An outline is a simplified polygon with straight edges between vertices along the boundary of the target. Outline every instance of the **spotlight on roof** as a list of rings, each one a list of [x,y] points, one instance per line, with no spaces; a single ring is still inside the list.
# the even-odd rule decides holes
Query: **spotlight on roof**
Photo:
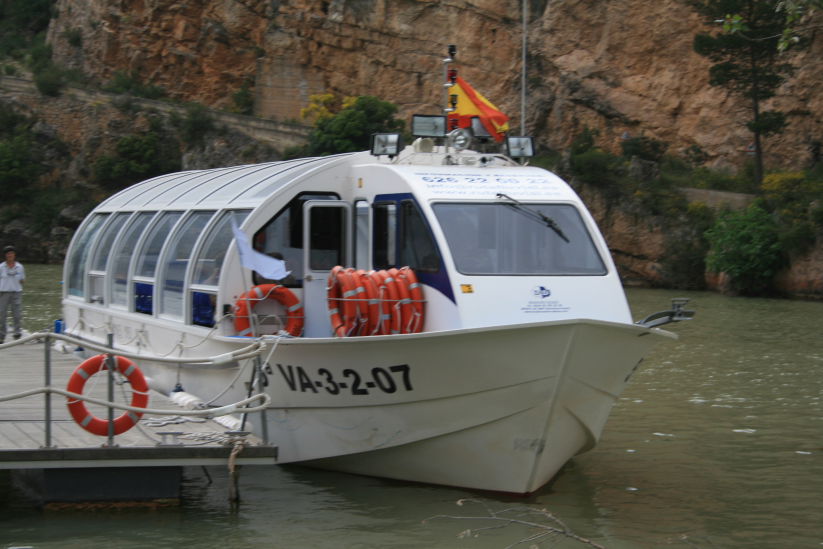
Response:
[[[445,137],[447,124],[445,116],[437,115],[413,115],[412,120],[412,134],[416,137]]]
[[[471,129],[474,136],[478,138],[490,138],[492,137],[486,128],[482,123],[479,117],[475,116],[471,118]]]
[[[371,155],[378,156],[386,155],[390,157],[397,156],[402,148],[402,140],[400,134],[392,133],[376,133],[372,135],[371,144]]]
[[[534,156],[533,138],[529,136],[515,136],[511,137],[507,137],[506,140],[507,153],[510,158],[525,158]]]

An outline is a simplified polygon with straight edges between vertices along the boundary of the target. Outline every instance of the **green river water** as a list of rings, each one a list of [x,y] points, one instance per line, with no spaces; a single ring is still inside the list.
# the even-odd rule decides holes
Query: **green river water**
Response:
[[[519,525],[462,534],[487,524],[474,518],[427,518],[437,515],[483,516],[487,511],[479,504],[456,505],[461,498],[475,498],[496,512],[513,506],[552,512],[577,534],[609,548],[702,547],[823,548],[823,303],[784,300],[729,298],[710,293],[628,290],[635,319],[666,307],[672,297],[689,297],[697,319],[671,327],[681,339],[660,345],[644,362],[615,408],[597,448],[572,460],[548,487],[529,497],[520,498],[317,471],[300,467],[244,468],[240,476],[241,503],[235,507],[227,501],[227,472],[222,468],[186,469],[181,506],[157,509],[40,510],[32,508],[11,483],[7,474],[0,472],[0,547],[65,548],[300,548],[500,548],[514,545],[535,531]],[[48,328],[59,314],[60,267],[27,265],[29,278],[24,299],[27,330]],[[586,547],[575,540],[552,538],[539,547]]]

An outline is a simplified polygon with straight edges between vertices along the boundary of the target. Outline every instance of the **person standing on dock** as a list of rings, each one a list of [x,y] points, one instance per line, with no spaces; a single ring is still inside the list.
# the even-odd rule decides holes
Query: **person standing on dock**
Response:
[[[0,344],[5,342],[8,310],[11,306],[13,321],[14,339],[20,339],[22,332],[22,289],[25,278],[25,271],[23,265],[16,261],[16,250],[14,246],[6,246],[3,250],[5,260],[0,265]]]

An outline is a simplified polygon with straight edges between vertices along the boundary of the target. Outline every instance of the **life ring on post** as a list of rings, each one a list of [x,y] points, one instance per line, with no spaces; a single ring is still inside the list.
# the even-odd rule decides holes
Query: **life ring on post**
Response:
[[[117,370],[128,379],[133,391],[130,405],[134,407],[145,408],[149,400],[147,383],[141,371],[131,360],[121,356],[115,356]],[[68,408],[72,417],[78,425],[90,433],[101,436],[109,436],[109,421],[96,417],[89,412],[83,400],[68,398]],[[106,361],[107,355],[101,354],[88,359],[77,367],[70,378],[66,390],[73,393],[81,394],[87,380],[100,371],[107,369]],[[127,411],[113,420],[113,434],[118,435],[127,431],[137,424],[143,414],[139,412]]]
[[[351,274],[341,266],[335,266],[330,272],[327,283],[328,310],[333,333],[338,337],[352,336],[357,324],[357,316],[358,307],[356,301],[357,287]]]
[[[253,336],[251,325],[251,314],[257,302],[270,298],[280,303],[286,308],[287,316],[284,330],[293,336],[298,337],[303,334],[304,314],[303,307],[299,299],[290,289],[278,284],[263,284],[254,287],[240,296],[235,305],[234,328],[239,336]]]

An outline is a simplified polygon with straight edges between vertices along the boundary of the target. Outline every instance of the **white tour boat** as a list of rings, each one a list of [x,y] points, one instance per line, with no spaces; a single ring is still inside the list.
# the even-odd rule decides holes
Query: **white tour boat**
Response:
[[[555,174],[511,159],[529,155],[530,138],[508,138],[510,155],[468,149],[471,131],[446,129],[447,117],[414,117],[415,144],[402,149],[398,135],[376,134],[372,151],[164,175],[136,184],[110,197],[93,210],[74,236],[65,263],[64,327],[68,336],[103,345],[113,333],[114,348],[130,355],[153,389],[168,394],[181,390],[214,407],[248,397],[252,385],[264,386],[272,401],[262,421],[251,417],[246,425],[278,447],[278,460],[375,476],[514,493],[530,493],[548,482],[568,459],[595,446],[614,403],[645,354],[656,342],[676,336],[654,326],[691,315],[679,305],[642,323],[633,322],[621,283],[604,239],[577,194]],[[281,257],[291,274],[268,280],[248,267],[279,265]],[[212,364],[167,363],[158,357],[226,356]],[[230,353],[262,339],[266,349],[255,358],[234,359]]]

